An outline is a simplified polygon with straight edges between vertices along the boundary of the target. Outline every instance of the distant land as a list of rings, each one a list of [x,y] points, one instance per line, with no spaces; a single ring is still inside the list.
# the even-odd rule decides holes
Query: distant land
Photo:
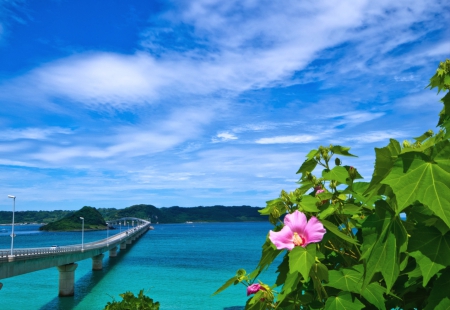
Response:
[[[84,230],[107,230],[107,225],[103,217],[97,209],[89,206],[85,206],[78,211],[70,213],[61,219],[53,222],[48,223],[40,227],[39,230],[50,231],[77,231],[82,230],[82,224],[84,223]],[[81,216],[84,220],[84,222],[80,219]]]
[[[217,205],[213,206],[183,207],[178,206],[158,208],[152,205],[144,204],[130,206],[124,209],[108,208],[95,208],[87,207],[98,211],[105,221],[110,221],[124,217],[136,217],[151,221],[153,223],[158,223],[162,224],[167,223],[204,222],[234,222],[257,221],[264,221],[268,219],[260,215],[258,211],[263,208],[247,206],[223,206]],[[80,222],[79,217],[91,218],[79,214],[86,206],[77,211],[58,210],[50,211],[15,211],[15,223],[46,223],[56,222],[66,218],[69,219],[64,226],[71,222],[77,221]],[[10,224],[12,219],[12,211],[0,211],[0,224]],[[100,229],[106,229],[106,223],[98,222],[94,222],[91,224],[85,222],[85,228],[88,229],[86,225],[94,225],[89,229],[95,229],[96,224]],[[74,226],[73,229],[78,229]]]

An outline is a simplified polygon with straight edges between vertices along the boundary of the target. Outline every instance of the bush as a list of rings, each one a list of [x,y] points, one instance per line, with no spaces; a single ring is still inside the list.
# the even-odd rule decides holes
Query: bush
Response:
[[[126,292],[120,295],[123,300],[119,302],[115,301],[111,302],[108,302],[104,309],[105,310],[159,310],[159,302],[155,302],[148,296],[144,295],[143,290],[141,290],[138,295],[139,296],[134,296],[134,294],[130,292]]]

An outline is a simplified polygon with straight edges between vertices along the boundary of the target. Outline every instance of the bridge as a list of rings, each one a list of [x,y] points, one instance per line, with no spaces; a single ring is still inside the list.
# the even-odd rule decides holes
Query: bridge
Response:
[[[76,262],[92,257],[92,270],[102,270],[104,253],[109,251],[109,257],[116,257],[118,249],[125,249],[150,229],[152,229],[150,222],[137,218],[128,217],[108,222],[119,224],[122,230],[122,221],[124,224],[123,231],[108,238],[93,242],[66,246],[56,247],[24,248],[14,249],[11,256],[11,250],[0,250],[0,279],[11,277],[47,268],[56,267],[59,271],[59,296],[74,296],[74,285],[75,271],[78,265]],[[138,226],[125,227],[125,222],[135,221]]]

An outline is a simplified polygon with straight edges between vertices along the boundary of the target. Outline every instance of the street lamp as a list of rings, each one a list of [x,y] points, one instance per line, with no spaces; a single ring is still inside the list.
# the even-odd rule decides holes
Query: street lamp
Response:
[[[13,200],[13,208],[12,219],[12,223],[11,244],[11,251],[10,255],[13,256],[13,252],[14,238],[15,237],[14,230],[14,222],[15,206],[15,202],[16,196],[10,195],[8,195],[8,198],[12,198]]]
[[[120,230],[120,234],[121,232],[121,228],[122,224],[123,223],[119,222]]]
[[[129,221],[127,221],[127,230],[129,230]]]
[[[107,246],[109,246],[109,226],[108,222],[106,222],[107,226],[106,224],[107,236]]]
[[[84,217],[80,217],[80,218],[82,221],[82,251],[84,251]]]

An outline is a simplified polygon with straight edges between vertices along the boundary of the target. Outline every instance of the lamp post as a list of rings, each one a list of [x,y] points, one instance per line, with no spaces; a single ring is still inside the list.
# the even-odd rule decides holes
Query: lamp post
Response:
[[[82,251],[84,251],[84,217],[80,217],[80,218],[82,221]]]
[[[127,230],[129,230],[129,221],[127,221]]]
[[[106,225],[107,235],[107,246],[109,246],[109,224],[110,223],[106,222],[107,226]]]
[[[12,223],[11,244],[11,251],[10,255],[13,256],[14,236],[15,238],[14,229],[14,222],[15,206],[15,202],[16,196],[10,195],[8,195],[8,198],[12,198],[13,200],[13,208],[12,219]]]
[[[119,222],[120,230],[120,234],[121,232],[121,228],[122,224],[123,223]]]

